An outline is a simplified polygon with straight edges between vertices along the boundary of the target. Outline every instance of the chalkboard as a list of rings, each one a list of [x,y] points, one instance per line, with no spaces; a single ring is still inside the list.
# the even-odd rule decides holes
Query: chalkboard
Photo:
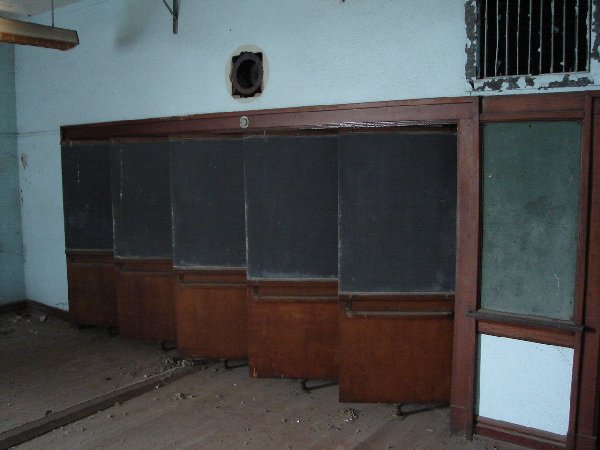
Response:
[[[169,151],[168,142],[123,143],[114,153],[112,176],[115,252],[116,257],[157,258],[170,258],[172,254],[172,242],[169,163]]]
[[[246,267],[244,176],[242,140],[203,140],[171,142],[171,186],[173,221],[173,251],[174,265],[182,267]]]
[[[481,291],[481,307],[485,309],[569,320],[573,318],[574,293],[577,250],[580,170],[580,124],[576,122],[525,122],[485,124],[483,131],[483,225]]]
[[[392,133],[347,134],[339,137],[339,222],[340,244],[339,250],[340,288],[341,292],[454,292],[455,281],[457,138],[452,132],[410,133]]]
[[[244,139],[248,267],[249,278],[262,279],[276,278],[303,279],[337,278],[337,154],[335,137],[258,137]]]
[[[66,249],[113,249],[113,232],[110,175],[110,149],[108,145],[75,145],[73,146],[63,146],[61,151],[64,220]]]

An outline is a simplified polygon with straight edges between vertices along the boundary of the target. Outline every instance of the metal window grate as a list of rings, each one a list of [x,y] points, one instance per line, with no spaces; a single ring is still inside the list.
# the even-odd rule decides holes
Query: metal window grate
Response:
[[[518,75],[532,75],[589,71],[591,15],[591,0],[479,0],[479,61],[478,74],[479,78]]]

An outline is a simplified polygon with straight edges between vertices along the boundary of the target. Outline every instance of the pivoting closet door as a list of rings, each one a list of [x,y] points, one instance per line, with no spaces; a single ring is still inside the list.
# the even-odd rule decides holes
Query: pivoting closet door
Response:
[[[341,135],[338,141],[339,176],[340,374],[340,400],[399,403],[422,402],[448,403],[450,399],[456,255],[457,139],[455,131],[424,131],[422,132],[372,133]]]

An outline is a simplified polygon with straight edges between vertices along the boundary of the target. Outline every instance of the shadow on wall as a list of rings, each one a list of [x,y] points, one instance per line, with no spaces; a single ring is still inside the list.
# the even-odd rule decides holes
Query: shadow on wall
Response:
[[[144,2],[144,7],[140,8],[137,2],[128,2],[122,5],[122,12],[120,15],[120,22],[118,26],[118,31],[115,46],[118,48],[125,48],[134,44],[141,39],[148,29],[147,25],[151,22],[150,18],[156,14],[165,14],[166,29],[169,31],[170,18],[169,13],[160,1],[155,2]]]

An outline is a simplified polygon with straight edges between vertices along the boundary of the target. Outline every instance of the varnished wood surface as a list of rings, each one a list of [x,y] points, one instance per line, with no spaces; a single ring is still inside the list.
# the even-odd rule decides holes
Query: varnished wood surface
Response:
[[[248,281],[248,343],[250,376],[260,378],[277,377],[307,379],[337,379],[338,334],[337,311],[337,281]]]
[[[65,126],[61,127],[61,138],[64,143],[89,140],[98,141],[122,138],[142,138],[209,133],[251,133],[255,131],[281,129],[333,129],[337,128],[378,127],[442,122],[449,123],[471,116],[473,98],[460,97],[352,104],[319,106],[195,115]],[[239,119],[242,115],[249,118],[249,128],[240,128]]]
[[[158,342],[176,341],[174,297],[174,284],[175,278],[172,268],[172,260],[117,260],[118,273],[117,278],[117,300],[119,335],[126,338],[135,338]]]
[[[563,449],[568,447],[564,436],[562,436],[540,430],[482,417],[477,417],[475,430],[476,434],[490,438],[508,442],[528,448],[542,450],[554,450]]]
[[[175,310],[177,333],[177,347],[180,354],[185,357],[217,359],[245,359],[248,354],[247,331],[246,270],[224,270],[193,270],[179,271],[175,289]]]
[[[454,309],[454,336],[451,402],[451,427],[453,431],[469,437],[473,435],[475,398],[477,343],[477,335],[475,323],[466,317],[466,313],[477,308],[478,301],[479,279],[480,206],[480,137],[479,112],[475,103],[472,110],[472,120],[463,120],[458,125],[458,151],[457,236],[456,295]]]
[[[116,283],[116,271],[112,251],[67,251],[67,272],[69,303],[69,316],[71,321],[79,325],[92,325],[113,327],[118,325],[117,310]]]
[[[575,120],[584,118],[585,96],[581,91],[574,93],[561,93],[557,94],[504,96],[481,97],[481,121],[508,121],[531,120]]]
[[[340,402],[423,403],[446,404],[450,402],[450,392],[452,373],[452,344],[453,326],[452,315],[453,301],[449,299],[425,300],[421,298],[392,300],[388,294],[385,300],[374,300],[370,297],[352,299],[352,308],[357,314],[349,315],[347,301],[340,301],[339,312],[340,345],[339,370]],[[394,312],[410,312],[407,316],[388,314]],[[416,316],[418,312],[427,313],[422,317]],[[443,311],[446,315],[436,315]]]
[[[586,327],[586,331],[582,337],[581,346],[583,351],[580,358],[575,361],[580,363],[580,372],[577,393],[577,410],[573,413],[575,433],[575,448],[588,449],[597,448],[600,444],[598,436],[600,428],[600,384],[599,380],[600,372],[599,364],[600,360],[600,98],[593,98],[593,104],[594,114],[593,121],[590,183],[591,187],[590,198],[589,237],[587,249],[587,286],[583,314],[583,323]]]

